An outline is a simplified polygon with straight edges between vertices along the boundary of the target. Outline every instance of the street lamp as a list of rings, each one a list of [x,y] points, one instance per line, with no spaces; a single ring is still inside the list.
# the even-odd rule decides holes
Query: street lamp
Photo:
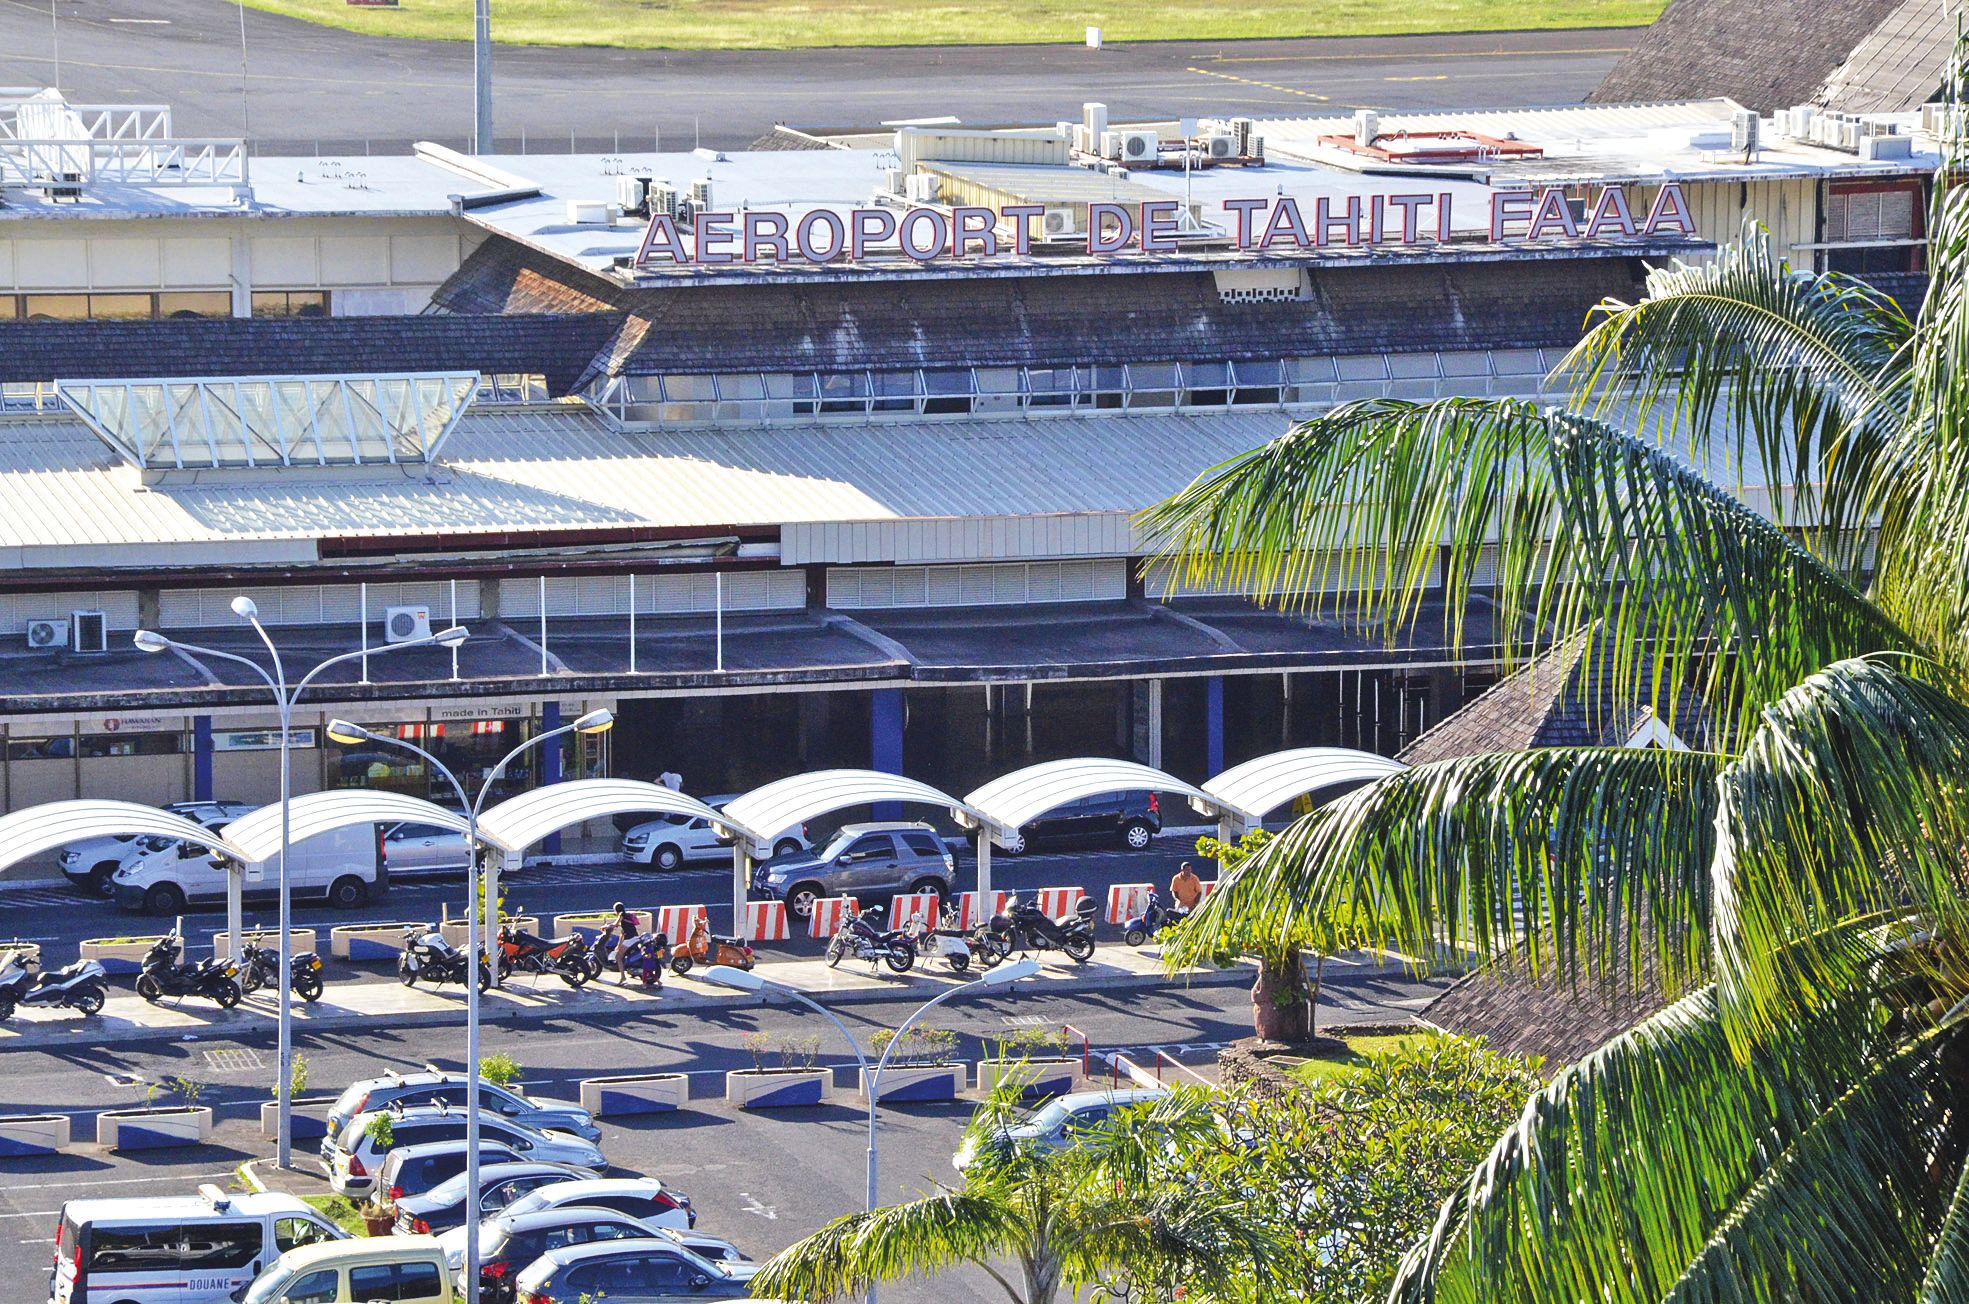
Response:
[[[289,689],[280,653],[260,620],[256,604],[246,595],[238,595],[229,604],[236,615],[250,622],[271,655],[275,673],[270,674],[256,662],[238,654],[174,640],[146,628],[135,631],[132,643],[147,654],[171,650],[213,678],[218,679],[201,658],[214,658],[245,666],[258,676],[274,695],[280,721],[280,761],[281,849],[278,882],[278,925],[279,929],[277,995],[278,1048],[277,1105],[277,1167],[291,1168],[292,1044],[291,1001],[291,897],[287,863],[290,840],[291,742],[293,707],[306,687],[324,670],[353,660],[434,645],[455,649],[470,636],[467,628],[455,625],[425,637],[332,656],[316,665]],[[235,928],[232,940],[236,955],[239,941]]]
[[[872,1213],[878,1205],[877,1113],[881,1075],[904,1036],[917,1020],[941,1003],[963,993],[1007,987],[1040,971],[1038,961],[1027,958],[987,970],[977,979],[948,987],[910,1014],[897,1029],[872,1072],[854,1034],[829,1010],[798,990],[766,979],[755,972],[722,965],[713,965],[702,974],[703,981],[734,990],[781,995],[805,1005],[831,1021],[848,1042],[867,1083],[868,1109],[867,1175],[866,1210]],[[876,1304],[876,1287],[871,1280],[865,1299],[867,1304]]]
[[[467,1146],[465,1275],[467,1304],[477,1304],[479,1293],[479,1219],[480,995],[475,966],[470,963],[481,955],[480,929],[481,911],[486,911],[486,928],[496,925],[489,912],[497,907],[481,889],[478,822],[485,801],[507,766],[528,749],[565,734],[598,734],[613,727],[613,713],[605,708],[586,713],[570,724],[537,735],[509,751],[486,775],[475,800],[468,799],[464,786],[453,771],[433,753],[407,740],[377,733],[337,717],[326,725],[326,735],[338,744],[351,745],[366,742],[395,747],[421,757],[450,784],[467,819],[468,883],[466,951],[467,955],[467,1083],[466,1142]]]

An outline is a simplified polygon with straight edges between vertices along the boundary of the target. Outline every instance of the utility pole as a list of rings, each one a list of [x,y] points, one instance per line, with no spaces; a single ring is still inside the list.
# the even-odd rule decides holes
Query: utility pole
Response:
[[[474,47],[474,122],[473,153],[482,155],[494,152],[491,71],[490,0],[475,0]]]

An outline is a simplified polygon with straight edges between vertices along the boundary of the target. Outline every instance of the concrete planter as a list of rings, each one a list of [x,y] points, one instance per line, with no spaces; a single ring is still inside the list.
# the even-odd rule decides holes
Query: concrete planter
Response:
[[[689,1096],[689,1083],[687,1075],[676,1073],[605,1077],[583,1080],[580,1084],[580,1104],[595,1117],[609,1117],[674,1111],[686,1107]]]
[[[448,920],[440,925],[440,935],[453,946],[461,948],[465,946],[468,920]],[[540,936],[540,920],[533,916],[503,916],[501,922],[518,926],[523,931]],[[489,944],[489,939],[482,938],[482,944]]]
[[[84,940],[79,947],[79,958],[85,960],[97,960],[108,974],[135,974],[140,972],[143,961],[152,947],[160,938],[150,937],[132,941],[114,941],[103,939]]]
[[[0,1116],[0,1158],[58,1153],[67,1148],[71,1139],[71,1122],[67,1114]]]
[[[968,1076],[966,1066],[960,1063],[890,1066],[882,1071],[879,1101],[893,1103],[909,1103],[953,1100],[966,1085]],[[865,1100],[869,1096],[871,1072],[862,1072],[860,1093]]]
[[[1002,1080],[1015,1080],[1021,1084],[1023,1098],[1035,1099],[1065,1094],[1074,1090],[1079,1080],[1081,1063],[1079,1059],[1015,1059],[1011,1060],[983,1060],[978,1062],[976,1084],[981,1093],[994,1090]]]
[[[592,945],[601,932],[615,917],[614,912],[586,912],[557,915],[552,917],[551,935],[556,936],[572,933],[578,935],[587,943]],[[632,907],[630,912],[637,916],[640,928],[644,931],[648,930],[655,915],[654,910]]]
[[[321,1097],[297,1099],[292,1102],[291,1139],[297,1142],[302,1140],[317,1141],[326,1136],[328,1131],[326,1116],[337,1097]],[[260,1126],[263,1137],[270,1140],[277,1138],[278,1122],[277,1102],[270,1100],[260,1104]]]
[[[330,952],[336,958],[351,961],[395,961],[403,951],[405,931],[414,926],[412,920],[394,924],[332,927],[330,931]]]
[[[185,1147],[203,1144],[210,1136],[213,1123],[212,1108],[202,1107],[174,1107],[151,1110],[134,1109],[102,1112],[97,1115],[97,1143],[105,1149],[126,1150]]]
[[[726,1075],[726,1098],[729,1103],[744,1109],[766,1109],[811,1106],[826,1103],[832,1095],[833,1075],[831,1068],[809,1069],[730,1070]]]
[[[317,950],[317,931],[312,928],[295,928],[290,930],[290,947],[293,954]],[[268,931],[257,936],[252,930],[242,933],[243,941],[270,950],[277,948],[278,940]],[[223,958],[231,957],[230,932],[221,931],[212,934],[214,955]]]
[[[0,961],[8,954],[19,954],[25,960],[34,964],[39,964],[41,959],[41,947],[39,943],[18,941],[0,943]]]

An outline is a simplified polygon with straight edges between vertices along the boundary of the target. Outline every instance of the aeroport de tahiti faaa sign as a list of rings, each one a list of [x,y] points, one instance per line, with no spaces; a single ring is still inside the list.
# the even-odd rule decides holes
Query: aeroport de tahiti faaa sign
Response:
[[[669,212],[653,212],[634,260],[636,266],[857,262],[893,251],[914,262],[1030,255],[1032,222],[1046,213],[1044,204],[1010,204],[999,206],[813,209],[796,216],[771,210],[697,211],[685,227]],[[1452,238],[1452,194],[1446,191],[1319,197],[1307,204],[1283,196],[1222,201],[1236,249],[1261,253],[1445,243]],[[1622,187],[1608,186],[1578,212],[1562,189],[1495,191],[1489,199],[1489,239],[1500,244],[1556,240],[1612,240],[1671,235],[1692,237],[1697,231],[1680,184],[1662,184],[1644,215],[1636,212]],[[1172,198],[1133,204],[1091,202],[1084,245],[1087,255],[1175,253],[1182,205]]]

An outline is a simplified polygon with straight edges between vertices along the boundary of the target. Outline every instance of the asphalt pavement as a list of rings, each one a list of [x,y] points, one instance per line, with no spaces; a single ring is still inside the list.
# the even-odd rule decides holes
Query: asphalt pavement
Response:
[[[1124,43],[1093,51],[1077,46],[839,48],[778,52],[695,52],[499,46],[494,56],[496,134],[502,152],[567,150],[571,135],[583,151],[648,150],[656,143],[741,148],[780,122],[815,128],[873,128],[886,121],[952,115],[969,124],[1045,123],[1078,116],[1082,101],[1105,101],[1116,120],[1201,116],[1318,114],[1354,108],[1439,109],[1574,103],[1584,97],[1635,39],[1636,29],[1254,41]],[[463,144],[471,125],[471,52],[468,44],[365,37],[248,9],[243,76],[239,10],[222,0],[0,0],[0,85],[59,84],[72,100],[95,103],[170,103],[179,136],[248,135],[262,154],[401,150],[413,139]]]

